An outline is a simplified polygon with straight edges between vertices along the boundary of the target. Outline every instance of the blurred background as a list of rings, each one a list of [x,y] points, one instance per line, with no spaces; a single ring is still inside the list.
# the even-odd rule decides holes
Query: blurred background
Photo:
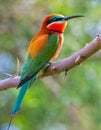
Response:
[[[101,130],[101,51],[79,66],[73,69],[68,72],[66,77],[64,79],[64,73],[57,75],[46,77],[42,79],[38,79],[31,87],[28,91],[24,101],[21,109],[17,115],[15,116],[10,130]],[[60,56],[56,59],[57,61],[71,55],[82,48],[94,38],[96,34],[101,33],[101,0],[50,0],[14,0],[0,0],[0,80],[7,78],[3,73],[8,73],[12,75],[16,74],[17,67],[17,63],[16,58],[19,58],[21,66],[24,64],[26,52],[30,41],[33,36],[39,31],[42,20],[45,16],[51,13],[57,13],[65,15],[83,14],[86,17],[82,18],[74,19],[70,20],[64,34],[65,38],[64,45]],[[0,130],[5,130],[5,128],[10,119],[10,113],[18,93],[17,89],[13,88],[5,91],[0,91]]]

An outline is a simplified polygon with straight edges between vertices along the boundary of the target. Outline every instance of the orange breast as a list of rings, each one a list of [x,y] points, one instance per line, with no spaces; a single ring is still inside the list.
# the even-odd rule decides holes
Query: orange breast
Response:
[[[31,54],[32,58],[33,58],[41,52],[44,48],[48,41],[48,34],[43,34],[45,35],[41,35],[35,39],[36,38],[33,38],[28,49],[28,54]]]
[[[48,36],[50,35],[46,34],[42,34],[44,35],[38,35],[32,39],[32,40],[28,49],[28,55],[29,53],[32,57],[33,58],[39,54],[43,49],[44,51],[45,45],[46,45],[48,41]],[[59,35],[59,43],[58,47],[56,51],[53,55],[51,59],[57,58],[60,53],[63,43],[64,38],[63,35],[64,34],[56,34]]]
[[[61,51],[64,39],[64,38],[63,34],[59,34],[59,44],[58,48],[52,58],[52,59],[57,58],[60,53],[60,51]]]

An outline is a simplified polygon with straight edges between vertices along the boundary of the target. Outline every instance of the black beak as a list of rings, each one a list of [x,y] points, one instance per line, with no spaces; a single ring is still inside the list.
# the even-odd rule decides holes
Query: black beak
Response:
[[[72,16],[65,16],[62,20],[66,21],[73,18],[84,17],[84,15],[74,15]]]

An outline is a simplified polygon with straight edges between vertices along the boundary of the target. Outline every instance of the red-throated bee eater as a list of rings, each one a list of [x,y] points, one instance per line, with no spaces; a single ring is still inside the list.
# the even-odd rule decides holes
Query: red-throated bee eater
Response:
[[[83,15],[82,15],[64,16],[59,14],[51,14],[47,16],[46,16],[43,21],[42,24],[40,31],[37,33],[31,41],[29,45],[27,56],[27,58],[23,67],[22,74],[21,72],[20,82],[18,86],[18,89],[20,86],[20,90],[14,106],[12,110],[12,116],[14,116],[16,112],[18,112],[22,104],[25,94],[27,90],[31,85],[37,78],[37,76],[39,72],[51,59],[56,58],[59,54],[61,50],[63,43],[64,39],[64,35],[63,34],[65,29],[67,25],[67,21],[70,19],[79,17],[83,17]]]

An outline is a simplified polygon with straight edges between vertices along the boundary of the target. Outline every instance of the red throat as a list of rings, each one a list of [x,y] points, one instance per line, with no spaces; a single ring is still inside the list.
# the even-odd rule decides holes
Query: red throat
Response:
[[[51,31],[58,32],[59,33],[63,33],[66,27],[67,23],[68,22],[60,22],[58,23],[53,23],[48,25],[47,28]]]

